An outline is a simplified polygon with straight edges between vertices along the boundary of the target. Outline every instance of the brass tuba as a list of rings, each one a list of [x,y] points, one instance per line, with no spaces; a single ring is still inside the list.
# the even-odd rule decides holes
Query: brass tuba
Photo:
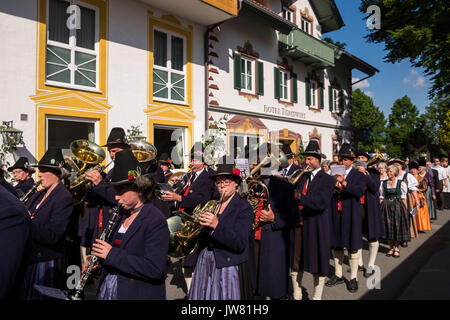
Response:
[[[366,164],[367,166],[368,167],[372,165],[378,164],[379,162],[384,161],[384,157],[383,156],[379,151],[378,149],[375,149],[375,155],[370,158],[367,162]]]
[[[299,180],[303,175],[304,174],[308,172],[311,172],[311,168],[309,165],[304,169],[298,169],[293,172],[290,176],[286,177],[291,184],[295,187],[297,184]],[[297,175],[295,174],[300,173]]]
[[[132,152],[137,160],[142,163],[147,162],[156,158],[157,154],[157,150],[155,146],[144,139],[139,137],[135,137],[137,138],[131,138],[129,142]]]
[[[201,233],[199,218],[202,213],[209,212],[217,214],[223,201],[224,192],[223,192],[219,201],[213,200],[208,201],[205,205],[201,206],[199,203],[194,209],[192,215],[190,215],[182,211],[177,211],[175,215],[167,219],[170,233],[168,256],[174,258],[183,258],[194,252],[198,245],[198,237]]]
[[[84,200],[89,189],[89,182],[85,178],[87,170],[97,170],[101,173],[106,167],[99,164],[104,161],[106,155],[103,149],[99,145],[85,139],[74,140],[70,145],[70,149],[74,157],[65,157],[65,161],[68,166],[72,168],[71,176],[68,179],[70,183],[68,188],[72,195],[75,206]]]

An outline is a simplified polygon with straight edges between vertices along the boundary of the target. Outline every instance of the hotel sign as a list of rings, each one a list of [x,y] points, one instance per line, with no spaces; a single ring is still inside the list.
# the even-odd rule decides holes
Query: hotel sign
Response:
[[[273,115],[286,117],[300,119],[306,119],[306,114],[301,112],[293,111],[287,109],[282,107],[275,107],[264,105],[264,113]]]

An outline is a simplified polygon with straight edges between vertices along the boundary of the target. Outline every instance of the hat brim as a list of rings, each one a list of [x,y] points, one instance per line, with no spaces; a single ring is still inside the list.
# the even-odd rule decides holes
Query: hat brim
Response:
[[[326,155],[321,153],[313,153],[309,152],[305,152],[301,155],[308,156],[313,156],[319,158],[326,159]]]
[[[114,147],[125,146],[126,148],[130,148],[132,147],[128,144],[124,142],[112,142],[108,143],[100,147]]]
[[[356,154],[355,153],[355,157],[362,156],[366,157],[368,159],[372,158],[369,156],[371,155],[360,153]]]
[[[217,180],[217,177],[230,177],[230,178],[239,180],[239,184],[242,180],[242,177],[231,172],[223,172],[221,173],[217,173],[213,175],[209,176],[209,178],[215,181]]]
[[[41,168],[45,168],[53,170],[59,173],[60,175],[62,172],[62,168],[58,166],[46,165],[42,165],[36,164],[38,165],[31,165],[31,167],[34,167],[39,169]]]
[[[356,157],[356,155],[352,154],[339,154],[338,156],[342,158],[346,158],[355,159]]]
[[[130,180],[126,179],[128,180],[124,180],[113,182],[107,182],[106,181],[105,186],[116,186],[128,184],[132,184],[137,180],[135,179]]]
[[[390,160],[388,163],[388,165],[395,164],[393,163],[398,163],[402,165],[405,165],[405,162],[401,160],[397,160],[398,159],[394,160]]]
[[[8,172],[12,172],[15,169],[20,169],[27,172],[32,173],[36,172],[35,171],[31,166],[27,168],[23,167],[15,166],[11,167],[10,166],[7,170]]]

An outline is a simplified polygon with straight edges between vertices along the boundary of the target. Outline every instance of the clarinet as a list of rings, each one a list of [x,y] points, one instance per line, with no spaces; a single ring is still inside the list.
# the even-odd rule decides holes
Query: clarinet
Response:
[[[20,198],[20,201],[24,204],[26,204],[31,197],[37,190],[38,187],[41,183],[40,179],[39,181],[37,181],[29,191]]]
[[[93,254],[89,261],[89,265],[83,273],[75,288],[73,294],[69,295],[70,300],[82,300],[82,295],[85,286],[93,270],[93,269],[99,258]],[[108,222],[107,226],[102,232],[99,239],[104,241],[108,241],[117,222],[119,221],[121,205],[112,208],[112,215]]]

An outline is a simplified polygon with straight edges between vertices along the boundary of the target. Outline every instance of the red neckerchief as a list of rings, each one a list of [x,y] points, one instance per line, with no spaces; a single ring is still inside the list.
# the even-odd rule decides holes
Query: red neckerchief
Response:
[[[257,224],[259,223],[260,219],[260,215],[263,208],[264,201],[262,198],[258,204],[258,208],[257,211],[255,215],[255,218],[254,223]],[[255,231],[255,239],[257,240],[261,240],[261,231],[262,233],[261,224]]]
[[[338,213],[342,213],[342,192],[343,188],[342,184],[339,184],[339,187],[341,191],[339,193],[338,192],[337,201],[338,199],[337,204]]]
[[[366,201],[366,197],[365,193],[362,197],[361,195],[360,201],[361,205],[364,205]]]
[[[302,195],[306,195],[308,187],[309,182],[310,183],[309,179],[308,179],[303,186],[302,192],[301,193]],[[299,205],[300,215],[300,220],[299,225],[302,226],[303,226],[303,220],[301,218],[301,212],[304,208],[303,206]]]
[[[186,197],[188,195],[190,188],[192,184],[189,184],[185,190],[183,196]],[[179,208],[180,211],[184,211],[186,209],[182,208]]]

